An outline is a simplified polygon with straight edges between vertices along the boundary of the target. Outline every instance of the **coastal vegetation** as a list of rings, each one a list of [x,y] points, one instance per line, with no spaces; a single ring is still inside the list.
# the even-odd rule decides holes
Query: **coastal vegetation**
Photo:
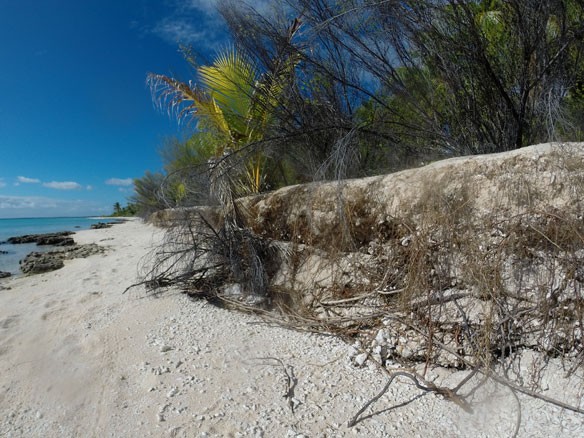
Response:
[[[188,83],[155,73],[147,76],[156,102],[194,125],[195,132],[184,140],[171,140],[164,146],[165,170],[136,180],[136,204],[141,212],[168,228],[163,248],[155,253],[147,282],[152,287],[176,284],[189,293],[242,309],[261,312],[299,328],[335,333],[366,345],[357,364],[374,357],[382,367],[388,361],[437,365],[482,374],[521,392],[541,397],[542,373],[551,358],[561,357],[572,374],[584,364],[582,277],[584,246],[580,195],[584,189],[582,153],[573,146],[522,149],[532,144],[583,140],[584,132],[584,4],[581,0],[395,1],[288,0],[260,12],[243,2],[221,0],[218,5],[235,44],[208,66],[197,66],[193,49],[184,49],[186,60],[195,67],[196,78]],[[460,156],[508,151],[504,157],[447,161],[419,169],[425,162]],[[515,360],[524,358],[526,350],[535,354],[527,377]],[[432,388],[420,375],[409,374],[412,379]],[[373,176],[414,167],[392,176]]]
[[[584,32],[582,16],[584,7],[579,0],[527,2],[517,0],[374,2],[322,0],[312,1],[296,0],[278,3],[260,12],[244,2],[221,0],[217,6],[230,31],[234,45],[218,53],[212,65],[198,65],[195,53],[208,48],[182,48],[187,62],[193,66],[194,79],[187,83],[157,73],[147,76],[156,101],[190,125],[196,131],[182,140],[171,140],[163,146],[166,164],[162,174],[146,174],[136,182],[138,203],[146,213],[159,208],[202,204],[209,192],[209,180],[217,166],[208,166],[209,158],[217,159],[236,178],[235,196],[272,189],[296,183],[380,174],[444,157],[505,151],[551,140],[579,140],[583,137],[584,110],[582,44]]]
[[[137,215],[138,209],[136,205],[130,202],[126,206],[122,207],[120,203],[116,202],[113,207],[113,213],[109,217],[131,217]]]

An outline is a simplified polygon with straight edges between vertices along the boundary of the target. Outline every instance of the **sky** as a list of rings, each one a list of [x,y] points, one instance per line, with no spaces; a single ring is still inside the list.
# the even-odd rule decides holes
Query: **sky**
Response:
[[[125,205],[133,190],[132,180],[143,175],[145,171],[159,171],[162,167],[159,151],[166,137],[185,136],[190,128],[154,105],[145,79],[148,72],[170,75],[182,80],[190,80],[192,71],[179,52],[179,43],[190,45],[204,56],[209,57],[228,43],[225,28],[215,10],[214,0],[0,0],[0,218],[34,217],[85,216],[111,214],[115,202]]]

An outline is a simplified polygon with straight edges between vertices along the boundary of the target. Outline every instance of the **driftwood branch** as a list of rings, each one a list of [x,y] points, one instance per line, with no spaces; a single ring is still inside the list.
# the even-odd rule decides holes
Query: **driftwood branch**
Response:
[[[571,405],[550,397],[545,396],[535,391],[522,387],[495,373],[492,369],[474,365],[462,356],[434,338],[433,341],[434,345],[455,356],[472,370],[457,386],[452,389],[445,387],[440,387],[428,381],[413,371],[403,371],[391,372],[371,357],[370,353],[365,351],[368,355],[390,378],[381,391],[368,401],[348,422],[348,427],[353,427],[361,420],[360,416],[372,405],[378,401],[387,391],[395,379],[400,376],[410,379],[417,388],[427,393],[431,392],[441,395],[447,400],[455,403],[468,413],[473,413],[472,405],[466,400],[481,386],[490,379],[508,388],[514,397],[518,407],[517,417],[512,437],[518,436],[522,420],[521,405],[517,392],[528,396],[580,414],[584,414],[584,409]],[[484,376],[480,383],[464,396],[457,393],[478,373]],[[411,328],[423,335],[423,331],[411,325]],[[405,404],[401,404],[391,408],[399,408]]]

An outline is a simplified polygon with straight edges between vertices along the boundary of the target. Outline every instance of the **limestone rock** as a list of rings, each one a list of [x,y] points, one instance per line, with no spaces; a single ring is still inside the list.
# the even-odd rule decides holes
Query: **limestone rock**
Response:
[[[368,358],[368,354],[366,353],[360,353],[362,354],[358,354],[354,359],[355,363],[359,366],[363,366],[365,362],[366,362]]]
[[[37,274],[56,270],[62,268],[64,264],[63,260],[50,254],[44,253],[32,252],[20,262],[20,267],[23,273],[30,274]]]
[[[584,143],[549,143],[497,154],[451,158],[417,168],[367,178],[289,186],[266,194],[237,199],[237,206],[244,216],[241,225],[256,239],[271,243],[270,251],[261,255],[268,291],[292,310],[300,310],[319,320],[339,321],[340,329],[350,317],[374,321],[385,311],[393,317],[370,330],[363,344],[382,359],[430,360],[448,367],[455,367],[475,349],[473,336],[491,340],[495,346],[503,346],[501,334],[484,332],[505,322],[513,331],[514,349],[530,345],[551,354],[570,351],[582,353],[579,304],[584,288],[584,217]],[[222,226],[222,211],[215,207],[198,207],[190,209],[175,209],[157,213],[151,220],[160,225],[171,226],[201,217],[216,230]],[[205,281],[216,286],[217,296],[242,296],[238,278],[226,269],[208,270]],[[433,338],[456,354],[438,353],[412,326],[426,330],[431,325]],[[536,313],[540,307],[552,310],[562,326],[542,328],[549,320]],[[509,314],[496,315],[490,312],[494,297],[504,297]],[[492,348],[493,354],[504,356],[511,347]],[[524,308],[526,302],[537,303],[529,313]]]
[[[37,241],[37,245],[42,246],[50,245],[55,246],[70,246],[75,245],[74,239],[70,237],[58,236],[48,236],[41,238]]]
[[[122,220],[115,220],[117,221],[102,222],[98,222],[90,226],[91,229],[100,229],[109,228],[113,226],[114,225],[119,224],[125,222]]]
[[[76,258],[84,258],[104,252],[104,248],[94,244],[80,245],[69,246],[64,248],[46,252],[33,252],[27,255],[24,259],[19,262],[21,271],[27,274],[34,274],[52,271],[64,267],[64,260],[68,260]]]
[[[100,229],[109,228],[113,225],[109,223],[100,222],[93,224],[89,227],[92,229]]]
[[[66,246],[74,245],[75,243],[72,238],[68,237],[74,234],[74,232],[68,231],[54,233],[36,234],[19,236],[11,237],[7,240],[7,243],[16,244],[37,243],[37,245],[43,245]]]

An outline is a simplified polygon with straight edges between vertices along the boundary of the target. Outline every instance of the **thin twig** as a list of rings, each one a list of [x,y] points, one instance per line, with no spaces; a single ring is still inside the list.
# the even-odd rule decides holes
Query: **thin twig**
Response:
[[[497,382],[515,390],[523,394],[552,404],[557,406],[577,413],[584,414],[584,410],[577,407],[546,396],[515,384],[493,372],[489,369],[485,369],[482,367],[477,367],[477,370],[481,373]],[[435,339],[433,340],[434,344],[447,352],[455,356],[468,366],[474,366],[462,356],[453,351],[442,343]],[[403,321],[405,323],[412,329],[423,335],[423,332],[414,326]]]
[[[553,398],[545,396],[532,390],[519,386],[508,380],[494,373],[490,375],[493,380],[527,396],[538,399],[543,401],[557,406],[580,414],[584,414],[584,410],[572,405],[565,403]]]
[[[390,291],[377,291],[377,290],[361,295],[354,297],[344,299],[328,301],[322,301],[318,303],[322,305],[329,306],[346,303],[358,301],[378,294],[383,295],[393,295],[398,294],[404,291],[404,288]]]
[[[281,367],[284,372],[286,381],[286,388],[283,397],[287,399],[287,402],[292,414],[295,414],[295,408],[294,404],[295,398],[295,388],[298,382],[298,380],[295,375],[293,366],[290,365],[286,366],[281,359],[274,357],[257,357],[253,359],[259,360],[270,361],[276,361],[279,366]]]
[[[363,406],[348,423],[348,427],[352,427],[357,423],[360,416],[366,409],[381,398],[389,388],[394,379],[399,376],[405,377],[413,381],[416,387],[421,390],[427,392],[433,392],[442,395],[447,399],[456,403],[466,411],[472,414],[472,409],[469,403],[463,398],[457,395],[454,391],[449,389],[450,388],[439,387],[432,383],[427,381],[420,376],[412,372],[399,371],[393,373],[383,389]],[[425,384],[423,385],[419,382],[421,380]]]
[[[516,390],[514,390],[510,388],[512,394],[516,401],[518,408],[516,421],[515,425],[515,429],[513,434],[512,437],[515,438],[518,436],[519,431],[522,419],[521,404],[521,403],[515,391]]]

